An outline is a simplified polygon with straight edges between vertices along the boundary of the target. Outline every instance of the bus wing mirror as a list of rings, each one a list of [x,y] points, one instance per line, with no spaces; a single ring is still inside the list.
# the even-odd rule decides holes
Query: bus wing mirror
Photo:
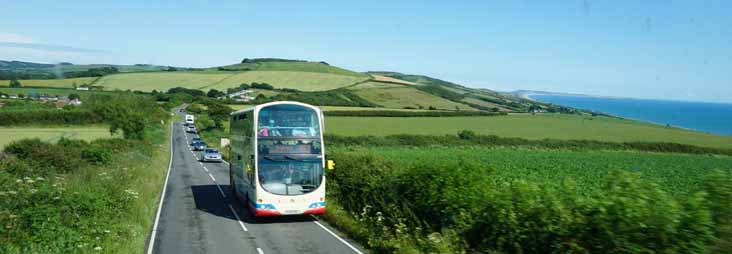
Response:
[[[327,169],[332,170],[336,169],[335,168],[335,162],[332,160],[327,160]]]

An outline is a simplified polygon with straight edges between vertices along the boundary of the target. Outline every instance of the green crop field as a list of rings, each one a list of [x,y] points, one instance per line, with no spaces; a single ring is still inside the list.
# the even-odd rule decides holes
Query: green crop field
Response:
[[[171,88],[178,87],[182,87],[194,89],[204,87],[220,81],[232,75],[232,73],[224,72],[153,72],[149,73],[139,73],[117,74],[104,76],[93,85],[103,86],[105,90],[129,90],[150,91],[155,90],[162,91],[166,91]]]
[[[350,85],[369,78],[350,75],[343,75],[326,73],[287,71],[256,71],[232,72],[204,71],[206,72],[163,72],[118,74],[106,76],[97,81],[95,85],[104,86],[105,90],[128,90],[152,91],[153,90],[164,91],[174,87],[182,87],[202,90],[206,91],[212,89],[224,90],[228,88],[237,87],[242,83],[264,82],[272,85],[277,88],[289,88],[307,91],[329,90]]]
[[[365,99],[387,108],[401,108],[410,107],[417,108],[421,105],[425,110],[431,106],[438,109],[451,110],[458,108],[461,110],[476,110],[466,105],[454,102],[425,92],[416,89],[412,87],[395,87],[393,88],[367,88],[354,90],[355,94]]]
[[[671,193],[684,194],[701,189],[699,185],[706,173],[713,169],[732,169],[732,157],[720,156],[650,153],[626,151],[590,151],[586,152],[566,151],[552,151],[537,149],[495,148],[445,148],[421,148],[379,147],[378,149],[360,148],[348,148],[352,152],[377,154],[399,165],[407,165],[417,163],[440,164],[444,161],[462,160],[480,163],[494,169],[499,181],[509,182],[519,180],[538,182],[561,183],[567,180],[573,180],[579,189],[585,192],[591,192],[601,185],[603,180],[612,172],[620,170],[640,173],[641,177],[656,183],[663,189]]]
[[[671,128],[629,120],[604,117],[591,117],[572,115],[556,115],[552,114],[540,115],[517,114],[513,115],[493,117],[412,117],[408,118],[394,117],[325,117],[329,134],[354,136],[371,135],[411,134],[430,135],[454,135],[461,130],[472,130],[479,134],[494,135],[505,137],[519,137],[529,139],[543,139],[547,138],[567,140],[595,140],[615,142],[638,141],[661,142],[670,142],[720,148],[732,148],[732,138],[675,128]]]
[[[44,141],[54,142],[63,137],[66,138],[82,139],[87,141],[100,138],[110,138],[109,128],[100,126],[88,126],[86,127],[5,127],[0,128],[0,148],[16,140],[27,138],[38,138]]]
[[[90,84],[98,78],[95,77],[86,77],[82,78],[58,79],[51,79],[29,80],[19,80],[23,86],[46,87],[71,88],[73,88],[73,84],[80,86],[84,84]],[[9,85],[9,81],[0,80],[0,87],[6,87]]]
[[[232,87],[237,87],[242,83],[262,82],[271,84],[276,88],[289,88],[304,91],[315,91],[330,90],[351,85],[369,78],[366,76],[361,76],[343,75],[326,73],[310,72],[288,71],[248,71],[237,73],[228,77],[220,82],[211,84],[204,87],[204,90],[212,89],[225,90]]]

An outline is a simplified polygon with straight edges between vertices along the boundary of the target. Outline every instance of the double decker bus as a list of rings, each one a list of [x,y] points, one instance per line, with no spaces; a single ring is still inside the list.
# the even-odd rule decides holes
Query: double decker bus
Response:
[[[230,184],[232,193],[237,199],[246,204],[254,216],[271,216],[305,214],[323,214],[325,210],[325,178],[324,173],[325,163],[323,141],[323,115],[319,108],[304,103],[284,101],[263,104],[231,113],[230,140]]]

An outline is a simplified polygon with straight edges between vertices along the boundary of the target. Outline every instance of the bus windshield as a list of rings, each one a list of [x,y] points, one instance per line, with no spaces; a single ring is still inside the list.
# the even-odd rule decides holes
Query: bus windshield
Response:
[[[268,192],[280,195],[296,195],[308,193],[320,186],[323,173],[319,115],[315,110],[298,105],[284,104],[266,107],[259,111],[257,132],[258,166],[258,174],[260,185]]]

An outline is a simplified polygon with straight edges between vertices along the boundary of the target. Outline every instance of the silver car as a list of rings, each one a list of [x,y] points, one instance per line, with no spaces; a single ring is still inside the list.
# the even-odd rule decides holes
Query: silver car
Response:
[[[202,161],[205,162],[213,161],[214,162],[221,162],[222,160],[222,156],[220,152],[216,149],[212,148],[206,148],[203,152]]]

